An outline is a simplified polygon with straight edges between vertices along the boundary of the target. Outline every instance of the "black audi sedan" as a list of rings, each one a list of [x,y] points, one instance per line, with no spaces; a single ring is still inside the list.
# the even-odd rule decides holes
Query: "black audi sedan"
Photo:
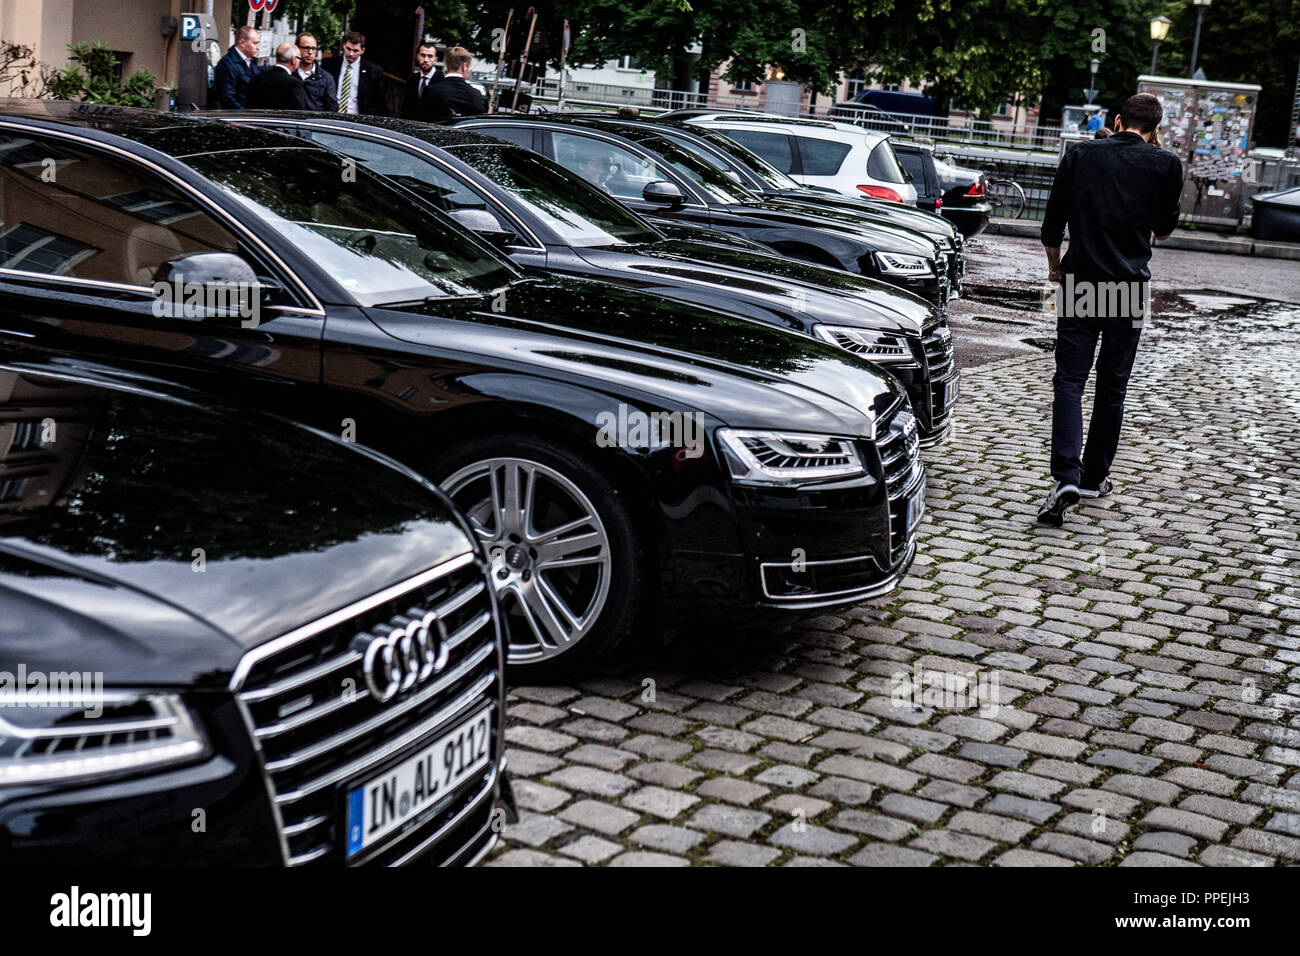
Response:
[[[954,297],[960,293],[965,268],[963,235],[947,219],[930,211],[864,195],[851,198],[825,188],[801,184],[726,134],[725,130],[657,117],[650,123],[667,138],[766,199],[783,204],[791,204],[815,216],[825,209],[844,211],[882,223],[898,225],[926,234],[940,247],[948,261],[948,274]]]
[[[573,116],[538,118],[498,114],[456,120],[455,125],[533,149],[588,180],[633,210],[652,218],[693,222],[760,242],[786,256],[882,280],[915,293],[944,309],[951,290],[947,255],[931,237],[910,228],[882,222],[856,212],[828,207],[813,214],[801,204],[759,195],[671,140],[652,124]]]
[[[1,336],[55,355],[93,354],[309,423],[403,461],[440,485],[469,520],[484,547],[508,627],[508,659],[536,680],[573,672],[619,643],[635,623],[722,620],[851,603],[891,591],[911,562],[925,495],[915,419],[901,386],[878,367],[829,344],[732,315],[591,280],[528,277],[441,211],[341,154],[280,134],[140,110],[79,104],[15,101],[0,105],[0,220],[15,225],[0,276]]]
[[[334,438],[165,383],[94,363],[42,358],[0,345],[0,863],[6,866],[163,865],[375,865],[472,863],[495,841],[503,720],[503,637],[487,563],[469,527],[434,486],[405,468]]]
[[[672,300],[697,303],[820,338],[879,364],[902,382],[917,414],[922,445],[937,443],[946,433],[960,384],[945,315],[919,297],[883,283],[804,262],[698,242],[667,240],[649,223],[578,176],[531,150],[472,132],[393,118],[255,111],[212,114],[231,122],[289,133],[347,155],[373,171],[402,184],[505,251],[521,268],[538,274],[595,278]]]

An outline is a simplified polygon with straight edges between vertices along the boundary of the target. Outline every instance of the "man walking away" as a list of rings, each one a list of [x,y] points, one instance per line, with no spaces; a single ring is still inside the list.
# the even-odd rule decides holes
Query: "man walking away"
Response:
[[[446,71],[443,82],[431,87],[428,96],[430,100],[430,119],[441,119],[459,116],[482,114],[486,112],[486,103],[483,96],[468,83],[472,56],[465,48],[458,46],[448,50],[446,60]]]
[[[342,57],[336,57],[325,64],[325,68],[335,81],[335,88],[338,112],[355,115],[388,115],[381,70],[379,66],[362,58],[365,48],[365,36],[357,32],[347,32],[342,39]]]
[[[256,70],[254,64],[260,42],[260,33],[252,26],[240,26],[236,32],[235,43],[215,66],[213,88],[217,99],[216,108],[244,110],[248,86]]]
[[[436,66],[437,57],[436,46],[431,43],[420,43],[417,54],[417,70],[407,81],[404,97],[402,113],[403,118],[425,121],[430,120],[431,102],[428,96],[429,90],[443,79],[443,71]]]
[[[327,74],[316,62],[319,51],[318,42],[311,33],[301,33],[296,39],[301,59],[297,74],[303,83],[305,109],[312,111],[338,112],[338,105],[336,95],[335,79]]]
[[[1057,168],[1041,231],[1051,281],[1059,283],[1052,430],[1051,472],[1055,482],[1038,514],[1039,523],[1060,527],[1066,510],[1081,498],[1105,498],[1114,488],[1108,476],[1118,445],[1128,380],[1134,363],[1143,316],[1147,312],[1152,234],[1166,239],[1177,225],[1183,171],[1178,156],[1159,148],[1156,132],[1163,115],[1158,98],[1142,92],[1128,98],[1114,123],[1115,133],[1107,139],[1084,140],[1071,148]],[[1094,404],[1084,449],[1081,400],[1099,340]],[[1068,224],[1070,246],[1062,260],[1060,248]]]
[[[305,109],[304,86],[303,81],[296,73],[300,60],[299,51],[296,45],[288,42],[279,45],[275,52],[276,65],[255,75],[250,82],[246,102],[246,109],[291,110],[301,110]]]

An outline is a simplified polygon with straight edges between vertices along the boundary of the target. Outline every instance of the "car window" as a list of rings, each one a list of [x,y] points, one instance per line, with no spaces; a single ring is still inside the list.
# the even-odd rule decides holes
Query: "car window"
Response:
[[[888,140],[882,140],[870,153],[868,157],[867,172],[868,176],[878,181],[898,184],[905,183],[904,171],[898,158]],[[918,182],[923,183],[923,179],[918,178]]]
[[[552,134],[553,149],[558,163],[604,191],[620,199],[641,199],[644,188],[648,183],[667,179],[654,161],[646,159],[616,144],[586,136],[555,130]]]
[[[196,252],[238,252],[238,240],[216,220],[167,184],[124,162],[53,139],[0,133],[0,267],[17,270],[138,286],[151,286],[160,265],[174,258]]]
[[[725,129],[726,135],[766,161],[780,172],[788,174],[793,170],[794,160],[790,139],[787,135],[773,132],[738,129]]]
[[[534,152],[509,146],[476,146],[457,146],[451,150],[456,156],[508,192],[548,226],[567,244],[575,246],[596,246],[653,242],[662,238],[655,230],[625,207],[568,170]]]
[[[696,156],[693,152],[685,149],[660,134],[639,138],[638,143],[669,163],[676,171],[692,181],[697,187],[719,202],[725,204],[745,202],[756,198],[755,193]]]
[[[184,161],[223,190],[239,214],[255,218],[316,263],[363,306],[412,302],[432,297],[484,295],[516,279],[519,274],[504,260],[441,212],[412,202],[408,194],[363,166],[348,169],[346,157],[311,146],[196,154]]]
[[[796,137],[803,174],[813,176],[832,176],[837,174],[845,158],[851,150],[850,145],[834,141],[800,136]]]
[[[303,127],[303,132],[314,142],[355,159],[372,171],[401,184],[445,212],[466,209],[484,210],[493,213],[502,229],[513,234],[513,242],[531,244],[532,240],[526,238],[479,193],[459,178],[426,158],[395,145],[375,141],[368,138],[311,129]]]
[[[534,130],[528,127],[508,126],[480,126],[476,125],[471,128],[473,132],[496,138],[532,150],[534,141]]]
[[[906,174],[910,175],[914,184],[920,191],[925,189],[925,176],[924,163],[920,153],[894,151]],[[870,160],[869,162],[869,174],[870,172]]]
[[[778,189],[799,189],[799,183],[754,152],[720,132],[712,129],[700,128],[700,135],[716,148],[725,153],[757,175],[771,187]]]

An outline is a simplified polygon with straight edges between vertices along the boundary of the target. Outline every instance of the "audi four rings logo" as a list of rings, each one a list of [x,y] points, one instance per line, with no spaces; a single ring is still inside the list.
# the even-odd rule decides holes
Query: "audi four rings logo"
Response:
[[[445,667],[449,656],[448,637],[445,624],[431,611],[403,627],[393,628],[389,633],[375,637],[366,645],[363,660],[363,672],[367,686],[374,698],[381,702],[387,702],[398,694],[409,690]]]

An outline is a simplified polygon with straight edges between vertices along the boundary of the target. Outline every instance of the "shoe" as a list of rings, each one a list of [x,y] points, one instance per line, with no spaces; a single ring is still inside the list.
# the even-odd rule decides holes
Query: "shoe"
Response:
[[[1073,484],[1063,483],[1058,481],[1049,492],[1038,514],[1037,521],[1042,524],[1057,527],[1062,525],[1064,515],[1068,508],[1078,502],[1080,498],[1079,488]]]
[[[1082,486],[1079,490],[1079,494],[1081,498],[1094,499],[1107,497],[1113,492],[1114,488],[1113,482],[1108,478],[1101,481],[1098,488],[1094,490]]]

